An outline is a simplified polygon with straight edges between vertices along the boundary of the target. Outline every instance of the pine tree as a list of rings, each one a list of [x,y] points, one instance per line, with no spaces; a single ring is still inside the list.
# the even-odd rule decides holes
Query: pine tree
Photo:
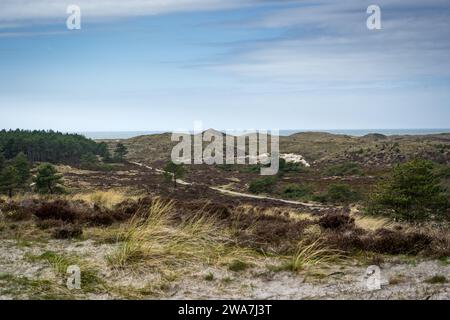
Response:
[[[23,152],[21,152],[15,157],[14,162],[14,166],[17,172],[17,178],[18,186],[22,187],[25,186],[28,181],[30,177],[30,165],[26,156]]]
[[[393,169],[388,178],[380,183],[376,191],[372,196],[368,208],[368,212],[374,214],[381,214],[388,215],[400,220],[407,220],[411,221],[420,220],[424,220],[430,217],[440,218],[445,217],[450,204],[443,190],[439,176],[434,172],[434,163],[422,160],[414,160],[400,165],[398,165]]]
[[[174,184],[174,188],[178,187],[177,186],[177,179],[181,179],[185,174],[186,172],[184,166],[181,164],[175,164],[174,162],[171,161],[167,162],[164,168],[166,180],[172,180]]]
[[[116,161],[124,162],[125,157],[128,153],[128,151],[126,147],[122,143],[118,143],[114,152],[114,156]]]
[[[0,152],[0,171],[2,171],[5,166],[6,160],[2,152]]]
[[[98,160],[97,156],[92,153],[90,153],[83,155],[80,159],[80,165],[82,169],[89,170],[96,170],[98,169],[100,165],[100,161]]]
[[[18,182],[18,176],[17,171],[14,166],[7,166],[1,171],[0,176],[0,192],[4,193],[7,192],[9,197],[12,198],[14,189],[17,188]]]
[[[112,158],[112,157],[107,144],[104,142],[102,142],[98,144],[98,153],[102,158],[103,162],[111,162]]]
[[[37,174],[34,180],[36,185],[35,184],[36,192],[46,194],[53,194],[57,192],[61,192],[63,190],[62,187],[63,182],[62,177],[57,171],[55,167],[47,163],[45,163],[39,166]]]

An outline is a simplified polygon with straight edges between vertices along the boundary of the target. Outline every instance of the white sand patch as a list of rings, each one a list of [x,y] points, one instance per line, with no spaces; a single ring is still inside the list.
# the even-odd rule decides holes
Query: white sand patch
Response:
[[[288,154],[280,154],[280,158],[284,159],[286,162],[291,163],[299,163],[305,166],[306,167],[310,167],[310,165],[305,159],[302,155],[290,153]]]

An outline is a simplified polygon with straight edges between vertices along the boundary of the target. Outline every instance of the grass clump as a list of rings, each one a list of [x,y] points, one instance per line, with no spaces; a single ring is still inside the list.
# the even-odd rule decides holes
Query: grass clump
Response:
[[[446,277],[442,275],[436,275],[432,277],[427,279],[425,282],[431,284],[443,284],[448,282],[446,281],[448,281]]]
[[[23,276],[18,276],[6,273],[2,273],[0,276],[0,294],[13,297],[15,299],[23,299],[25,298],[33,300],[66,300],[74,298],[71,292],[66,288],[55,284],[54,281],[43,279],[33,279]]]
[[[208,274],[204,276],[204,280],[207,281],[213,281],[214,279],[214,274],[210,272]]]
[[[329,167],[325,170],[325,176],[347,176],[358,175],[362,175],[362,171],[360,167],[357,163],[351,162],[347,162],[345,163],[336,165]]]
[[[257,194],[264,193],[268,193],[272,192],[275,185],[277,181],[277,178],[273,176],[267,176],[269,177],[260,178],[255,180],[250,183],[248,190],[252,193]]]
[[[173,202],[169,202],[156,198],[152,203],[147,212],[138,212],[123,228],[119,235],[124,240],[119,242],[116,251],[107,257],[109,263],[115,268],[138,267],[149,267],[165,271],[173,269],[179,272],[184,268],[188,268],[198,264],[204,263],[213,265],[226,263],[231,260],[236,259],[245,260],[251,257],[253,251],[236,246],[230,234],[219,225],[213,217],[201,214],[202,210],[181,222],[176,224],[170,221],[170,215],[173,209]]]
[[[48,263],[52,268],[57,275],[64,280],[67,275],[67,271],[68,267],[72,265],[76,265],[80,267],[81,277],[81,288],[83,292],[96,292],[100,291],[104,289],[104,282],[97,274],[97,273],[92,266],[82,261],[77,257],[70,257],[63,255],[57,253],[52,251],[47,251],[38,256],[30,256],[27,258],[31,261],[43,261]]]
[[[290,258],[288,262],[280,266],[270,268],[274,271],[287,271],[298,272],[321,266],[327,266],[342,261],[344,258],[341,251],[329,248],[324,245],[322,240],[320,238],[309,244],[302,240],[298,245],[298,248]]]
[[[232,261],[228,268],[230,271],[237,272],[243,271],[247,270],[250,266],[251,265],[243,261],[237,259]]]
[[[52,251],[47,251],[45,252],[39,256],[34,257],[30,257],[31,260],[41,261],[45,261],[50,264],[53,269],[57,274],[62,275],[66,273],[67,269],[70,265],[76,264],[77,260],[72,258],[72,259],[59,254]]]
[[[123,193],[115,190],[110,190],[106,191],[97,191],[90,193],[76,195],[72,200],[81,200],[86,202],[91,203],[99,207],[110,209],[114,208],[118,204],[123,202],[126,200],[130,199],[130,197]]]

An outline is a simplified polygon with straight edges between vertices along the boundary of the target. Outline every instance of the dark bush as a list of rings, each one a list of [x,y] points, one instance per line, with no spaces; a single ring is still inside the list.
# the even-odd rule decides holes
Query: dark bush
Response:
[[[65,225],[67,226],[60,227],[55,229],[53,233],[53,237],[57,239],[66,239],[77,238],[81,236],[83,232],[81,227],[78,225]]]
[[[39,220],[36,222],[36,226],[40,229],[45,230],[62,227],[64,224],[64,222],[60,220],[48,219],[50,220]]]
[[[310,186],[298,185],[291,184],[291,185],[286,186],[283,190],[282,195],[287,198],[292,199],[303,199],[310,196],[312,192],[312,188]]]
[[[331,229],[335,230],[344,229],[351,229],[355,227],[355,221],[353,218],[346,214],[328,214],[321,217],[318,222],[321,227],[325,229]]]
[[[309,169],[300,163],[288,162],[284,159],[280,158],[279,161],[279,172],[280,174],[292,172],[300,173],[301,172],[305,172]]]
[[[372,236],[365,239],[365,249],[374,252],[392,254],[417,254],[422,251],[428,249],[434,239],[431,236],[424,233],[414,232],[401,232],[384,229],[379,229]]]
[[[8,220],[17,222],[18,221],[22,221],[29,220],[32,216],[31,212],[30,214],[30,209],[25,208],[19,204],[14,202],[10,203],[7,203],[0,205],[0,210],[4,213],[4,217]]]
[[[333,184],[328,187],[326,192],[319,195],[315,195],[312,200],[325,203],[340,203],[347,204],[361,199],[361,195],[356,191],[355,191],[345,184]]]
[[[57,201],[45,203],[43,204],[35,210],[34,215],[38,218],[42,220],[61,220],[67,222],[73,222],[78,217],[79,213],[70,207],[70,203],[68,201],[60,200],[55,200]]]
[[[249,191],[256,194],[263,193],[269,193],[274,190],[273,189],[276,183],[277,179],[276,177],[271,176],[269,177],[260,178],[251,182],[249,186]]]
[[[342,250],[350,252],[356,250],[360,250],[384,254],[407,254],[416,255],[420,253],[427,255],[435,253],[434,243],[435,239],[429,234],[417,232],[406,232],[386,229],[382,229],[372,232],[367,232],[361,229],[354,229],[356,230],[334,231],[328,234],[328,243]]]
[[[250,247],[263,252],[287,253],[294,249],[296,245],[301,238],[305,228],[313,222],[309,221],[294,221],[282,215],[268,215],[260,213],[256,208],[252,214],[240,214],[237,212],[231,216],[229,222],[230,226],[238,226],[236,237],[239,245]]]

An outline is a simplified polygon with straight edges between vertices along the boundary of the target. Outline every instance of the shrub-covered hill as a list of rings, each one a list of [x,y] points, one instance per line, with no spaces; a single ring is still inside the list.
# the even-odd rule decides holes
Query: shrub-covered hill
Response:
[[[443,164],[450,164],[450,134],[385,136],[380,134],[372,134],[360,137],[319,132],[304,132],[280,137],[280,153],[300,154],[311,164],[322,164],[326,166],[336,163],[355,162],[364,166],[379,167],[390,166],[418,158],[424,159]],[[135,161],[143,161],[147,162],[164,161],[170,158],[171,150],[178,142],[172,142],[170,133],[158,134],[141,136],[122,141],[129,150],[128,159]],[[112,149],[118,140],[106,141]]]

